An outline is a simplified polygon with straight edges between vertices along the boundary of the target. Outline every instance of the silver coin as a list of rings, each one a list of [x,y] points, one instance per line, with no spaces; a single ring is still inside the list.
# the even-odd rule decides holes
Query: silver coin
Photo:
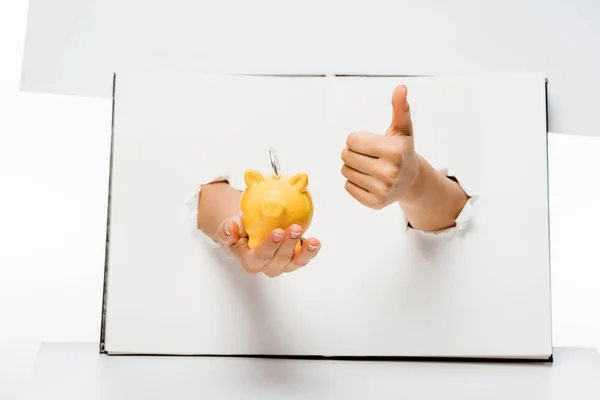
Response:
[[[271,165],[274,171],[276,179],[279,179],[281,175],[280,174],[280,166],[278,157],[274,148],[270,148],[269,152]]]

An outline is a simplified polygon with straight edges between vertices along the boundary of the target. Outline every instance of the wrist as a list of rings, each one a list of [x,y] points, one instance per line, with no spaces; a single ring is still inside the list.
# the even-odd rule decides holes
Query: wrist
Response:
[[[413,206],[419,204],[427,192],[437,178],[437,172],[424,158],[417,154],[415,156],[417,159],[415,171],[413,177],[407,185],[407,187],[396,200],[402,207]]]
[[[398,203],[403,210],[408,221],[414,228],[426,231],[436,231],[454,226],[456,217],[458,216],[468,200],[468,197],[459,184],[431,166],[425,159],[419,157],[421,164],[418,178],[405,198],[399,199]]]

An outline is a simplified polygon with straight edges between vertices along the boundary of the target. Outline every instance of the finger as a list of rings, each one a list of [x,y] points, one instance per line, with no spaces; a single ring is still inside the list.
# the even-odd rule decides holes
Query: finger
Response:
[[[244,230],[236,221],[230,219],[223,222],[219,227],[217,231],[217,236],[220,242],[228,248],[237,259],[242,260],[250,249],[247,247],[248,239]]]
[[[270,262],[266,265],[262,271],[269,277],[275,277],[280,275],[291,260],[294,254],[294,250],[297,242],[299,241],[303,231],[302,227],[296,224],[294,224],[287,229],[282,243]]]
[[[378,197],[364,189],[358,186],[350,181],[346,181],[345,188],[348,193],[354,198],[362,204],[370,208],[379,209],[383,207]]]
[[[299,250],[295,252],[291,261],[283,271],[287,273],[292,272],[307,265],[318,253],[322,244],[315,238],[310,238],[305,241],[303,245]]]
[[[370,175],[365,174],[348,166],[349,165],[343,164],[341,171],[342,175],[348,180],[357,186],[369,192],[374,193],[379,192],[381,184],[378,179]]]
[[[249,251],[248,254],[246,264],[248,269],[258,271],[267,265],[273,258],[283,241],[285,235],[285,231],[281,229],[275,229],[266,236],[260,244]]]
[[[234,243],[239,239],[240,229],[238,225],[235,221],[231,220],[226,220],[222,223],[221,223],[217,231],[217,235],[219,240],[222,244],[228,245],[228,246]]]
[[[396,87],[392,96],[392,120],[389,128],[385,136],[393,136],[398,135],[409,136],[413,136],[413,129],[410,111],[410,107],[407,98],[407,86],[401,85]]]
[[[368,175],[376,175],[378,170],[379,160],[375,158],[354,152],[347,147],[342,151],[342,160],[345,164],[354,169]]]
[[[386,153],[386,150],[389,145],[389,139],[388,137],[368,132],[353,132],[348,137],[346,143],[347,147],[354,152],[357,153],[373,157],[380,157]]]

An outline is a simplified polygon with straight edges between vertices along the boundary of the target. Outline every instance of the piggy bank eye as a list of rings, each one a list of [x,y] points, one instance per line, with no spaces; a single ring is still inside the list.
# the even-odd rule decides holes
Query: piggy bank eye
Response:
[[[244,179],[246,184],[248,187],[252,187],[264,181],[265,181],[265,179],[263,175],[258,171],[254,170],[247,170],[244,175]]]
[[[304,192],[307,190],[308,180],[308,176],[304,173],[299,173],[291,177],[289,181],[289,185],[291,186],[296,190],[301,191],[299,192]]]

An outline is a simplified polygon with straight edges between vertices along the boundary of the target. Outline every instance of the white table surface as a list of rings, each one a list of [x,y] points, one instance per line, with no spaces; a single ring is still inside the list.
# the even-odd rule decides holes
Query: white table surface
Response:
[[[162,399],[369,399],[403,398],[418,399],[600,399],[600,356],[594,348],[555,348],[554,363],[501,363],[365,361],[301,360],[235,358],[190,357],[110,356],[98,354],[98,344],[52,344],[42,344],[35,363],[30,381],[24,391],[23,399],[105,400]]]

